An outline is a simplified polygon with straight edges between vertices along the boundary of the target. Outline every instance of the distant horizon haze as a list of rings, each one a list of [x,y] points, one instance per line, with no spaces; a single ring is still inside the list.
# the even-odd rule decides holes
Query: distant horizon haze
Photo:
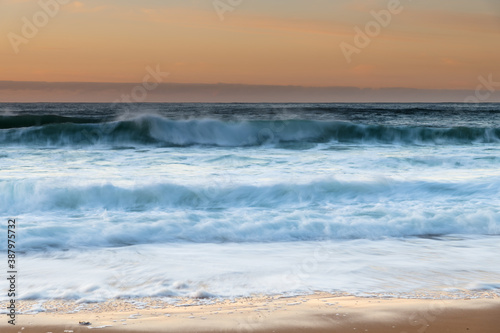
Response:
[[[450,89],[420,89],[389,87],[385,88],[333,87],[322,87],[263,85],[230,84],[220,83],[214,84],[162,83],[154,84],[154,82],[142,83],[69,82],[30,82],[0,81],[0,103],[45,102],[57,102],[82,103],[87,102],[110,103],[139,103],[143,102],[164,103],[187,103],[191,102],[204,103],[354,103],[382,103],[386,102],[407,103],[451,103],[474,102],[495,103],[500,102],[500,89],[497,90],[482,86],[480,90]]]

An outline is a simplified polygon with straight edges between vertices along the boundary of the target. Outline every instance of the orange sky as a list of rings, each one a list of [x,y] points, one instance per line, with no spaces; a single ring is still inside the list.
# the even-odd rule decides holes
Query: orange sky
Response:
[[[141,82],[147,67],[159,66],[170,74],[166,82],[187,83],[234,83],[264,85],[296,85],[305,86],[400,87],[430,89],[475,89],[480,75],[494,74],[500,82],[500,1],[440,0],[401,0],[401,12],[391,15],[391,22],[372,38],[370,44],[352,56],[352,62],[348,64],[340,46],[342,42],[354,45],[355,27],[363,28],[374,19],[370,11],[387,10],[389,1],[367,0],[244,0],[219,16],[214,6],[215,1],[228,5],[230,0],[100,0],[41,0],[46,3],[65,2],[33,37],[14,47],[12,41],[23,35],[24,16],[29,22],[42,10],[37,0],[0,0],[0,60],[0,81],[99,82]]]

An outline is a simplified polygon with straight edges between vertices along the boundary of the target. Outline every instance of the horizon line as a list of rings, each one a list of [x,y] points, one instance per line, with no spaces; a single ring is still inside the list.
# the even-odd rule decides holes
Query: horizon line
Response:
[[[483,86],[475,90],[459,89],[432,89],[401,87],[382,87],[378,88],[349,86],[317,86],[249,84],[237,83],[186,83],[164,82],[160,79],[140,82],[82,82],[10,81],[4,80],[0,81],[0,102],[7,103],[65,103],[171,103],[463,103],[500,103],[500,90],[496,91]]]
[[[414,90],[437,91],[473,91],[473,89],[457,88],[428,88],[406,87],[389,86],[379,87],[372,87],[332,85],[327,86],[303,85],[290,85],[268,84],[258,84],[236,83],[219,82],[213,83],[187,82],[159,82],[158,85],[176,85],[209,86],[223,85],[228,86],[238,86],[261,87],[282,87],[299,88],[330,89],[334,88],[337,89],[361,89],[374,90],[393,89]],[[131,82],[95,81],[26,81],[4,80],[0,80],[0,89],[2,89],[2,84],[87,84],[91,85],[95,84],[112,85],[140,85],[145,82]]]

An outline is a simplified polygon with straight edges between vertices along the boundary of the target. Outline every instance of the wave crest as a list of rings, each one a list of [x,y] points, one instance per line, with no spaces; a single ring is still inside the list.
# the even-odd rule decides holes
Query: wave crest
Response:
[[[311,143],[398,144],[454,144],[495,143],[500,142],[500,128],[453,127],[447,128],[367,125],[336,121],[291,120],[277,121],[224,121],[211,119],[183,120],[172,120],[159,116],[148,115],[132,119],[108,122],[96,123],[89,119],[77,119],[61,117],[51,118],[41,118],[37,120],[21,119],[9,128],[4,122],[0,129],[0,144],[26,144],[48,146],[83,145],[136,145],[185,146],[197,145],[226,147],[255,146],[270,144]],[[30,123],[37,121],[42,125],[32,127]],[[30,125],[21,128],[20,125]]]

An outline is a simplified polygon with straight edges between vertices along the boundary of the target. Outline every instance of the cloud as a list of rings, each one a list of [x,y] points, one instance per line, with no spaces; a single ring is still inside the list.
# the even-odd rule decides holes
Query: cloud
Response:
[[[397,88],[367,89],[352,87],[320,87],[220,84],[191,84],[163,83],[149,93],[145,102],[206,102],[211,103],[246,102],[311,102],[318,103],[341,102],[463,102],[466,97],[473,95],[474,91],[464,90],[432,90]],[[96,83],[74,82],[30,82],[0,81],[0,102],[107,102],[111,103],[119,99],[123,95],[130,95],[132,90],[139,85],[135,83]],[[500,102],[500,92],[495,92],[486,102]]]
[[[463,64],[463,63],[455,59],[451,58],[443,58],[441,60],[444,65],[453,67],[462,66]]]
[[[281,18],[264,15],[250,15],[252,14],[239,15],[237,11],[234,11],[232,19],[221,22],[214,12],[187,8],[177,8],[161,9],[141,8],[141,11],[136,11],[124,13],[127,19],[161,23],[186,27],[191,27],[231,31],[249,33],[266,33],[270,31],[296,33],[348,36],[352,35],[352,31],[351,27],[335,22],[335,20],[318,20],[290,18]]]
[[[112,9],[112,6],[108,5],[93,6],[89,6],[79,1],[74,1],[62,7],[62,11],[73,13],[95,13],[104,11],[108,9]]]
[[[500,17],[498,13],[469,13],[448,11],[428,10],[416,10],[406,17],[406,22],[416,26],[424,27],[428,30],[438,31],[442,33],[447,30],[450,30],[458,34],[462,34],[458,31],[464,31],[468,33],[478,32],[476,33],[498,34],[500,33],[500,29],[498,29],[498,21]]]

